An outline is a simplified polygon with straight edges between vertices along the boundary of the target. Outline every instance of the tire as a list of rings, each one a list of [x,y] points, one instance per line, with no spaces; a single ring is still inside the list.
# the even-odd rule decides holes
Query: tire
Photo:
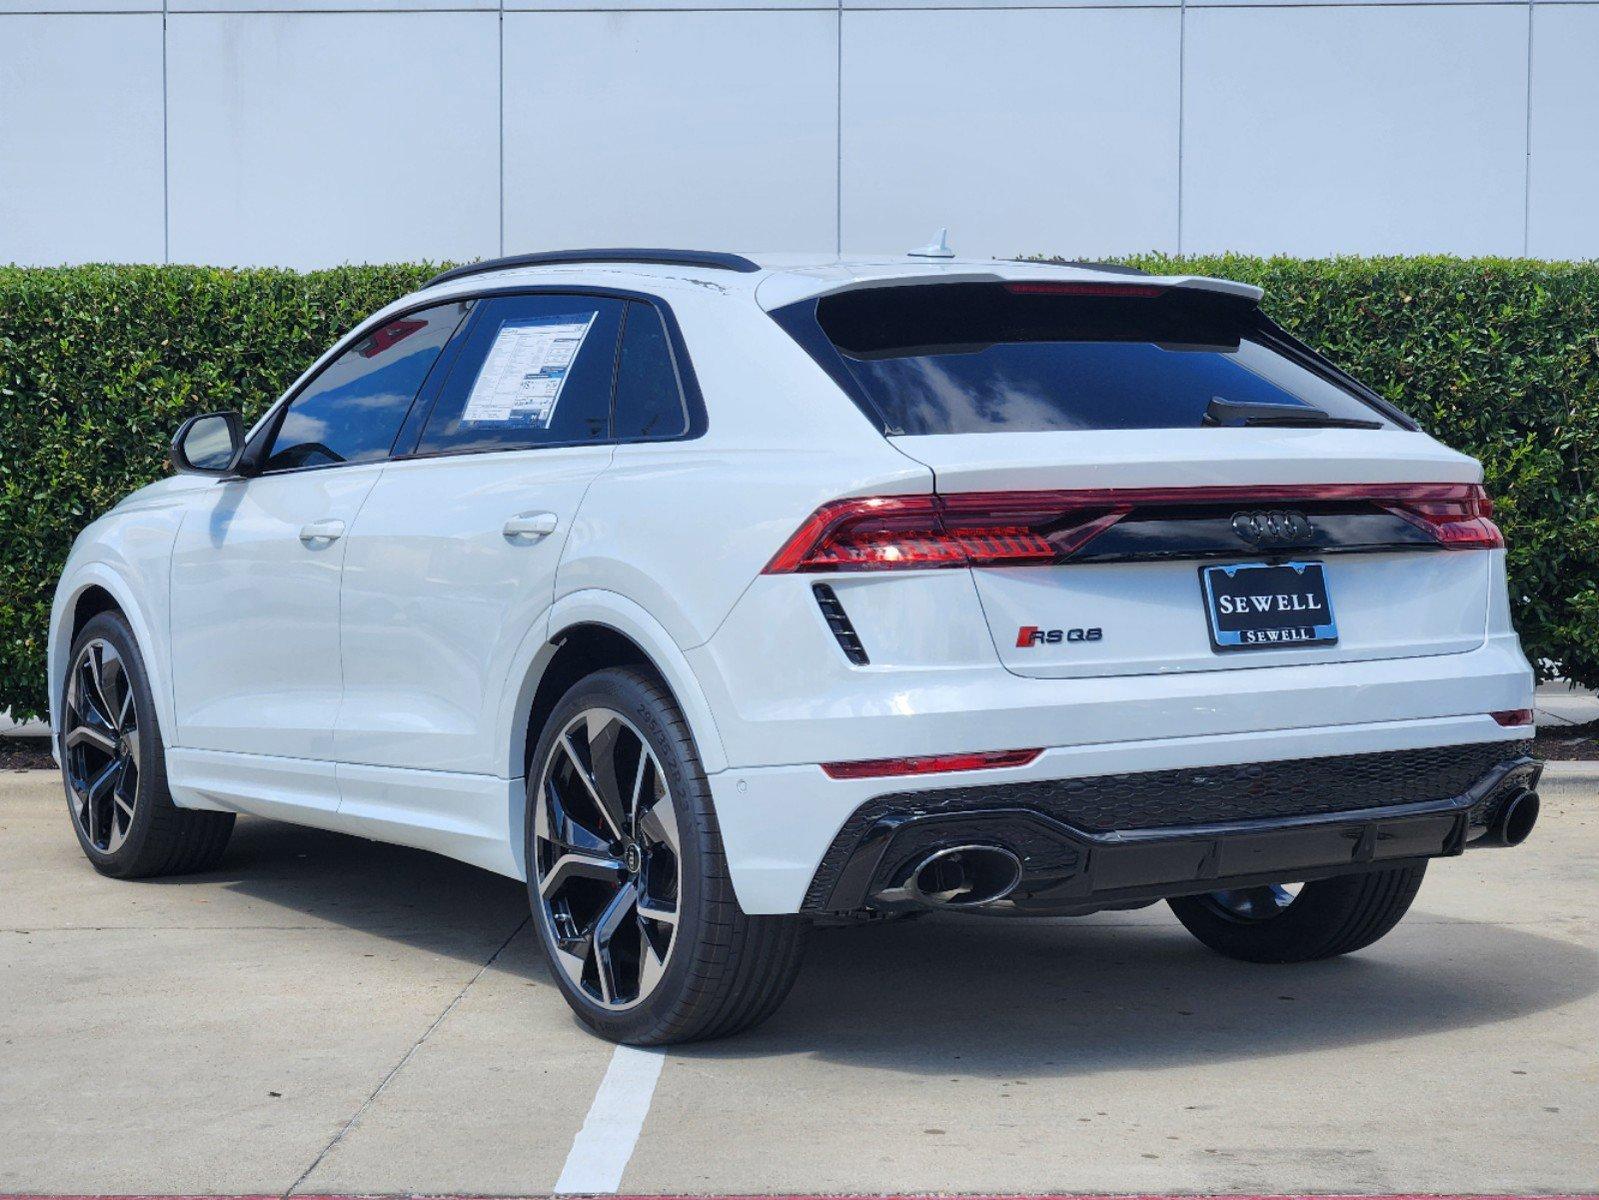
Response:
[[[113,878],[130,879],[204,871],[216,865],[222,856],[234,825],[234,814],[177,808],[168,789],[163,743],[146,669],[129,625],[121,613],[110,611],[93,616],[71,645],[57,741],[69,814],[82,851],[97,871]]]
[[[798,974],[810,922],[798,916],[748,916],[736,901],[707,783],[691,733],[677,703],[655,677],[639,669],[619,668],[597,672],[577,682],[556,705],[538,743],[528,773],[526,844],[530,904],[550,973],[578,1018],[604,1039],[635,1045],[661,1045],[728,1036],[757,1026],[779,1008]]]
[[[1259,963],[1288,963],[1320,960],[1357,951],[1371,945],[1393,929],[1409,909],[1425,876],[1426,863],[1415,866],[1350,874],[1304,884],[1292,898],[1281,886],[1171,898],[1168,902],[1180,922],[1205,946],[1230,958]]]

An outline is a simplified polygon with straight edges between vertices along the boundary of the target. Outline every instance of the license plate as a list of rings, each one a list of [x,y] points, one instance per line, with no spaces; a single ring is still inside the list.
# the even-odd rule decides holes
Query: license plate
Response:
[[[1295,647],[1336,643],[1337,631],[1322,563],[1293,562],[1284,564],[1249,563],[1201,568],[1212,645],[1218,651]]]

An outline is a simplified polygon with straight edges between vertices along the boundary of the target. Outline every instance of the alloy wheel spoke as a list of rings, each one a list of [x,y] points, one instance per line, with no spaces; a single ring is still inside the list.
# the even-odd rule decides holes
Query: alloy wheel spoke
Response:
[[[665,970],[665,958],[656,948],[650,931],[642,920],[643,910],[641,904],[639,912],[641,918],[639,929],[640,946],[639,991],[640,996],[648,995],[659,981]]]
[[[96,805],[103,796],[107,788],[114,783],[123,768],[120,759],[114,759],[87,783],[86,790],[87,801],[92,805]]]
[[[629,823],[635,834],[639,831],[640,805],[647,773],[653,765],[653,760],[647,746],[641,745],[627,807]]]
[[[603,805],[607,819],[616,826],[622,837],[631,833],[630,811],[627,805],[622,782],[618,777],[621,756],[628,743],[634,741],[629,728],[621,719],[611,714],[591,713],[585,714],[584,723],[591,776],[596,794]]]
[[[586,878],[618,883],[625,874],[625,866],[621,861],[607,856],[570,852],[560,856],[552,863],[548,873],[540,883],[540,894],[547,900],[574,878]]]
[[[674,805],[669,794],[662,794],[643,815],[640,822],[641,832],[653,842],[667,846],[676,857],[679,853],[679,832]]]
[[[612,952],[612,940],[626,921],[637,901],[637,892],[632,886],[624,886],[596,918],[592,941],[594,957],[602,993],[607,1003],[615,1003],[620,998],[633,998],[624,994],[628,981],[619,978]]]
[[[676,926],[680,915],[675,907],[668,907],[646,894],[640,894],[637,904],[637,910],[641,919],[667,925]]]
[[[83,789],[82,810],[85,818],[83,824],[90,842],[98,848],[109,851],[114,832],[113,804],[104,803],[108,791],[121,773],[121,760],[113,758],[94,776],[86,782]]]
[[[573,985],[581,988],[586,965],[592,950],[592,937],[588,935],[568,938],[556,938],[555,943],[557,960]]]
[[[90,657],[90,680],[93,686],[93,699],[102,719],[107,726],[115,728],[115,716],[116,708],[112,703],[107,690],[107,680],[112,664],[120,665],[120,661],[104,642],[91,644]]]
[[[65,740],[65,747],[70,750],[82,746],[91,746],[107,754],[116,754],[117,742],[107,731],[93,725],[79,722],[70,729]]]
[[[94,651],[92,646],[86,650],[76,670],[75,705],[82,723],[108,729],[112,727],[110,716],[97,703],[99,687],[93,660]]]
[[[621,839],[624,833],[619,814],[601,794],[595,780],[576,749],[569,732],[560,739],[565,753],[572,765],[574,771],[584,786],[591,800],[601,816],[607,823],[614,838]]]
[[[113,788],[111,795],[113,808],[108,812],[107,852],[113,852],[121,846],[130,832],[134,814],[132,804],[125,800],[117,789]],[[118,812],[122,813],[123,819],[119,821]]]
[[[572,851],[594,853],[608,853],[613,841],[610,837],[577,821],[566,807],[553,777],[545,781],[545,804],[540,806],[536,828],[536,836],[550,843]]]

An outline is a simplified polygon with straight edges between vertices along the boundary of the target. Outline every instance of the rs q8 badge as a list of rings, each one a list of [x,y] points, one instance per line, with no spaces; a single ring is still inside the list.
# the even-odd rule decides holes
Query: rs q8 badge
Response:
[[[1062,629],[1045,629],[1034,626],[1024,626],[1019,628],[1016,643],[1016,648],[1030,648],[1042,645],[1052,645],[1061,643],[1096,642],[1102,639],[1102,629],[1098,627]]]

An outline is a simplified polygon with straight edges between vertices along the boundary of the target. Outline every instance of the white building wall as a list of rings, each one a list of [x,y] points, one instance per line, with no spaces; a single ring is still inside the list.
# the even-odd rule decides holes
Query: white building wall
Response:
[[[1599,257],[1599,3],[1577,0],[1340,3],[985,0],[178,0],[0,0],[0,262],[159,261],[317,266],[343,262],[462,258],[558,246],[640,244],[793,250],[902,250],[945,223],[963,253],[1102,255],[1147,250],[1314,254],[1438,253]]]

